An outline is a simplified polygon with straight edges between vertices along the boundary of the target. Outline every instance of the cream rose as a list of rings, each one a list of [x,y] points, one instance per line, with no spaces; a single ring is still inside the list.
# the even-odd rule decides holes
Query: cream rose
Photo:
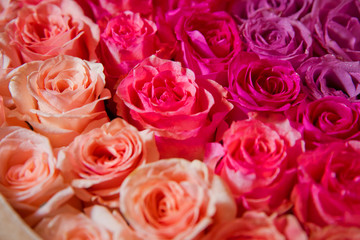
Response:
[[[40,133],[48,137],[54,147],[64,146],[71,142],[74,138],[88,128],[99,126],[108,121],[104,106],[104,100],[110,98],[110,94],[108,90],[104,88],[105,83],[102,64],[90,62],[75,57],[67,56],[59,56],[43,61],[36,61],[25,64],[15,69],[8,74],[10,92],[16,109],[8,116],[15,116],[19,119],[25,121],[31,125],[35,131]]]
[[[56,158],[54,157],[53,150],[47,138],[30,130],[19,127],[14,126],[0,128],[0,192],[20,215],[21,215],[28,224],[32,225],[55,209],[74,195],[71,188],[64,184],[63,180],[56,167]]]
[[[129,124],[124,120],[117,118],[105,124],[101,128],[97,128],[75,138],[70,145],[59,152],[58,162],[58,166],[65,178],[75,190],[76,196],[86,202],[97,202],[112,207],[119,207],[119,189],[122,182],[135,168],[148,162],[159,160],[159,154],[157,150],[153,133],[148,130],[138,132],[136,128]]]
[[[177,159],[166,159],[144,165],[138,168],[125,179],[120,190],[120,210],[124,217],[131,227],[140,238],[147,239],[193,239],[202,235],[205,229],[213,225],[233,219],[236,214],[236,206],[230,192],[220,178],[209,171],[205,164],[197,160],[191,162],[183,159]]]

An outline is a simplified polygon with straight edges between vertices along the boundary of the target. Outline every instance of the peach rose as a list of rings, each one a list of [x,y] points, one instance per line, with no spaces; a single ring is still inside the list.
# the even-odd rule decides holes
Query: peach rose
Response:
[[[16,48],[10,45],[10,40],[6,33],[0,33],[0,95],[3,96],[6,106],[10,106],[12,103],[11,96],[10,92],[8,88],[9,83],[9,79],[6,78],[6,75],[12,70],[17,67],[21,65],[20,59],[18,54]]]
[[[136,239],[126,225],[126,224],[116,212],[112,213],[105,207],[95,205],[85,209],[85,214],[76,209],[66,206],[60,209],[50,217],[44,218],[34,229],[44,240],[59,240],[82,239],[95,240]]]
[[[307,240],[307,236],[297,220],[293,215],[286,215],[279,217],[275,215],[267,216],[264,212],[248,211],[240,218],[235,219],[230,222],[227,222],[212,229],[203,240],[220,240],[243,239],[283,240],[290,239],[295,240]]]
[[[108,90],[104,88],[105,83],[102,64],[89,62],[75,57],[67,56],[59,56],[54,58],[43,61],[36,61],[25,64],[15,69],[8,74],[9,83],[9,87],[15,106],[15,110],[11,113],[21,120],[28,122],[34,130],[48,137],[54,147],[64,146],[71,142],[73,138],[88,128],[100,126],[108,120],[103,101],[111,97]]]
[[[96,59],[95,48],[99,40],[99,28],[92,20],[85,16],[80,6],[74,0],[45,0],[36,5],[24,4],[18,12],[17,17],[8,23],[5,27],[5,31],[9,35],[12,44],[16,46],[21,53],[24,62],[36,60],[44,60],[62,54],[75,56],[84,59],[89,60]]]
[[[0,94],[0,127],[2,127],[6,125],[6,119],[4,107],[3,100],[3,98]]]
[[[85,134],[79,135],[70,145],[59,152],[58,161],[58,167],[62,172],[64,177],[72,186],[75,190],[75,194],[82,200],[87,202],[94,201],[104,204],[111,207],[118,207],[119,203],[119,189],[122,182],[128,174],[138,166],[142,165],[146,162],[151,162],[159,159],[159,154],[157,151],[154,136],[150,131],[146,131],[138,132],[136,128],[129,124],[124,120],[117,118],[99,128],[94,129]]]
[[[147,239],[193,239],[202,235],[205,229],[212,225],[230,220],[234,218],[236,213],[236,206],[230,192],[220,178],[209,171],[205,164],[197,160],[191,162],[184,159],[174,159],[166,159],[144,165],[139,167],[128,176],[124,181],[120,189],[120,209],[125,219],[140,238]]]
[[[20,215],[31,225],[41,218],[46,215],[73,196],[73,192],[71,188],[66,186],[56,167],[56,158],[54,157],[52,148],[47,138],[30,130],[19,127],[14,126],[0,128],[0,153],[1,157],[0,162],[0,192]]]

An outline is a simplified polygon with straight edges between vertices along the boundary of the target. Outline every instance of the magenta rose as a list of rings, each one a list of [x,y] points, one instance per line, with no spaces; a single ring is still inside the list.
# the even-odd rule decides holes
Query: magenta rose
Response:
[[[160,59],[154,55],[144,60],[131,71],[120,83],[117,89],[115,100],[117,103],[118,115],[124,118],[137,126],[137,127],[150,129],[155,132],[160,153],[161,156],[184,155],[190,158],[202,156],[203,146],[204,143],[213,139],[216,128],[222,121],[226,114],[231,110],[232,106],[225,98],[226,91],[220,85],[213,81],[195,77],[194,73],[189,69],[183,68],[179,62]]]
[[[226,86],[226,74],[229,62],[236,53],[240,51],[241,44],[239,31],[237,25],[229,14],[223,11],[215,12],[209,12],[199,6],[197,7],[179,9],[169,13],[167,17],[168,21],[172,24],[175,30],[177,40],[180,42],[181,48],[178,54],[178,59],[181,59],[185,66],[194,71],[196,75],[204,75],[219,82],[219,83]]]
[[[312,40],[310,31],[299,21],[290,18],[277,16],[273,14],[264,14],[260,13],[241,24],[241,33],[248,51],[256,52],[260,57],[277,59],[278,60],[285,60],[290,61],[294,68],[298,67],[304,60],[308,58],[311,52]]]
[[[360,139],[360,107],[358,103],[350,102],[346,97],[328,96],[313,101],[309,103],[304,102],[299,106],[298,113],[298,121],[302,124],[302,128],[307,148],[312,148],[322,144],[341,140]]]
[[[229,8],[230,12],[237,18],[240,20],[245,20],[253,17],[259,12],[264,12],[268,11],[270,13],[274,13],[282,17],[288,17],[294,19],[300,19],[304,16],[311,10],[312,4],[314,0],[279,0],[275,1],[263,0],[236,0],[232,2]]]
[[[277,115],[252,116],[247,120],[233,122],[230,128],[225,132],[222,140],[224,144],[216,143],[208,144],[204,161],[215,173],[219,175],[227,182],[235,197],[238,203],[239,209],[239,214],[246,210],[252,210],[250,209],[265,211],[269,213],[276,212],[282,212],[288,210],[291,205],[289,200],[291,191],[296,181],[296,156],[303,151],[303,146],[300,133],[291,127],[288,120],[278,113]]]
[[[331,0],[315,0],[311,14],[308,21],[309,26],[314,25],[314,36],[321,48],[316,53],[321,55],[326,53],[330,53],[334,54],[338,57],[347,61],[356,61],[360,60],[360,2],[357,0],[345,0],[341,1]]]
[[[300,78],[289,62],[280,60],[270,59],[260,59],[255,53],[250,53],[242,52],[235,57],[231,62],[229,68],[229,85],[228,89],[231,95],[232,102],[244,112],[253,111],[266,111],[279,112],[287,110],[301,100],[300,93]]]
[[[328,95],[343,96],[355,101],[360,97],[360,61],[341,61],[333,55],[326,55],[324,56],[311,58],[304,62],[297,70],[302,80],[304,92],[305,92],[313,99],[318,99]]]
[[[292,194],[292,199],[294,203],[294,211],[300,221],[304,223],[312,223],[322,227],[327,225],[360,226],[360,191],[359,193],[360,185],[360,163],[359,159],[360,151],[360,141],[349,141],[347,142],[338,142],[322,146],[313,151],[309,151],[301,155],[298,159],[298,179],[299,183],[296,185]]]
[[[139,13],[134,13],[130,11],[126,11],[124,12],[119,12],[118,15],[107,20],[102,31],[99,44],[96,49],[96,53],[101,63],[104,65],[105,73],[108,77],[107,82],[111,91],[117,82],[113,82],[126,76],[130,69],[131,69],[143,59],[155,53],[156,47],[156,35],[157,28],[155,24],[151,21],[141,17]]]
[[[74,56],[87,60],[96,60],[95,51],[94,51],[99,39],[99,30],[97,25],[90,19],[84,15],[82,9],[72,0],[50,1],[43,1],[36,5],[24,5],[18,12],[17,18],[14,19],[6,25],[6,32],[9,36],[13,45],[15,45],[21,54],[23,62],[27,62],[35,60],[43,60],[63,54]]]

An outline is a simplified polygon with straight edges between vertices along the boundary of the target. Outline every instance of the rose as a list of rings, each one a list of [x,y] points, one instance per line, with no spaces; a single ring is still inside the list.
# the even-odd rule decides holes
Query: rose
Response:
[[[157,26],[151,21],[141,17],[139,13],[134,13],[130,11],[126,11],[124,12],[120,12],[114,17],[109,19],[106,23],[100,37],[100,42],[96,49],[96,53],[100,61],[104,66],[106,75],[111,78],[110,80],[114,81],[124,77],[129,71],[132,68],[142,60],[147,57],[155,53],[156,47],[156,36]],[[109,88],[111,89],[116,85],[112,81]]]
[[[312,40],[310,31],[299,21],[284,17],[280,17],[272,14],[268,15],[257,14],[257,15],[244,22],[241,26],[241,30],[247,50],[257,53],[261,57],[290,61],[294,68],[297,68],[304,60],[308,58],[311,51]]]
[[[256,14],[260,12],[264,12],[268,11],[270,14],[274,13],[279,16],[284,17],[288,17],[292,19],[300,19],[309,12],[312,6],[313,0],[282,0],[278,1],[258,0],[245,0],[247,1],[240,0],[236,0],[232,2],[231,7],[228,7],[229,11],[237,18],[241,21],[240,22],[256,16]]]
[[[210,80],[199,78],[195,78],[194,73],[189,69],[182,68],[180,63],[168,60],[163,60],[153,55],[144,60],[131,71],[120,83],[114,97],[117,104],[118,115],[123,117],[131,123],[141,128],[145,128],[153,130],[157,138],[157,145],[159,149],[161,158],[175,156],[182,156],[186,158],[193,158],[202,157],[203,146],[205,142],[213,139],[216,128],[233,106],[225,100],[225,96],[226,92],[221,86]]]
[[[59,1],[43,1],[36,5],[24,5],[18,12],[18,16],[6,25],[6,33],[10,36],[11,43],[15,45],[21,54],[23,62],[27,62],[35,60],[43,60],[63,54],[75,56],[83,59],[90,60],[96,59],[94,50],[99,40],[99,29],[91,20],[84,15],[82,9],[77,5],[75,1],[69,0],[63,0]]]
[[[360,131],[360,124],[359,119],[360,115],[358,103],[350,102],[346,97],[332,96],[328,96],[315,100],[311,102],[304,102],[298,106],[298,121],[301,125],[301,128],[303,132],[306,143],[306,147],[310,149],[320,145],[326,143],[342,140],[359,139]]]
[[[227,13],[222,11],[214,12],[206,11],[200,5],[189,8],[185,8],[176,10],[168,13],[167,20],[173,27],[175,31],[177,40],[180,41],[181,49],[178,53],[177,58],[182,61],[184,65],[194,71],[196,75],[203,75],[218,82],[222,85],[226,85],[226,74],[228,67],[228,63],[235,54],[240,51],[241,43],[237,26],[231,16]]]
[[[10,91],[9,91],[8,87],[9,83],[7,78],[6,80],[6,75],[12,70],[17,67],[21,65],[20,57],[19,56],[17,51],[14,47],[10,45],[10,40],[6,33],[0,33],[0,95],[4,97],[5,104],[7,107],[11,107],[12,103]]]
[[[0,32],[3,32],[6,24],[13,19],[16,18],[16,14],[19,8],[19,4],[13,1],[9,0],[4,0],[0,2]]]
[[[244,112],[253,111],[267,111],[278,112],[287,110],[298,103],[301,99],[300,95],[300,78],[289,62],[272,59],[260,59],[256,54],[243,52],[237,55],[231,62],[229,68],[229,85],[228,89],[231,95],[232,102]]]
[[[300,221],[304,223],[313,223],[322,227],[327,225],[360,226],[359,220],[360,216],[360,194],[358,190],[360,186],[359,180],[360,172],[360,164],[359,160],[360,146],[360,141],[354,141],[342,142],[342,141],[319,147],[313,151],[308,151],[304,153],[297,159],[298,163],[298,179],[299,183],[295,187],[292,194],[292,200],[294,203],[294,211]]]
[[[341,61],[332,55],[326,55],[319,58],[317,57],[311,58],[304,62],[297,70],[301,77],[304,89],[312,99],[318,99],[328,95],[343,96],[348,98],[351,100],[357,100],[360,93],[360,62],[356,61],[350,62]]]
[[[235,217],[236,207],[230,193],[227,188],[218,176],[212,174],[208,169],[205,164],[197,160],[191,162],[183,159],[166,159],[143,165],[138,168],[124,180],[120,190],[120,210],[124,217],[131,227],[140,238],[147,239],[193,239],[202,235],[204,231],[207,227],[231,220]]]
[[[30,225],[32,225],[72,197],[73,191],[64,182],[56,167],[56,158],[54,157],[53,150],[47,138],[30,130],[24,128],[13,126],[15,127],[4,127],[0,128],[0,152],[1,156],[0,165],[0,192],[12,206],[25,220]]]
[[[51,216],[45,218],[33,229],[44,239],[62,240],[79,239],[99,240],[132,239],[136,238],[131,236],[131,232],[126,230],[126,224],[116,212],[112,213],[106,208],[98,205],[95,205],[84,209],[84,213],[69,206],[66,206],[58,210]]]
[[[241,218],[237,218],[231,221],[213,228],[206,236],[203,240],[220,240],[243,239],[257,239],[272,240],[283,239],[306,240],[308,239],[305,232],[302,229],[296,218],[292,215],[285,215],[278,217],[274,214],[268,217],[264,212],[249,211],[244,213]]]
[[[359,44],[360,38],[358,33],[360,26],[360,3],[356,0],[345,0],[340,2],[331,0],[320,1],[316,0],[312,9],[311,15],[309,17],[309,26],[313,25],[314,30],[313,31],[314,37],[321,48],[317,50],[317,54],[322,55],[326,53],[330,53],[334,54],[338,57],[347,61],[356,61],[360,60],[360,49]]]
[[[297,155],[303,151],[301,138],[301,134],[290,126],[289,121],[281,115],[269,115],[259,116],[253,115],[247,120],[233,122],[222,138],[223,146],[219,143],[214,143],[208,144],[204,162],[229,185],[232,192],[238,203],[240,215],[244,210],[254,209],[268,212],[269,213],[286,211],[291,207],[290,198],[291,191],[296,181],[296,162],[294,161]]]
[[[321,228],[314,226],[311,229],[311,231],[309,239],[312,240],[342,240],[344,239],[355,240],[360,238],[360,228],[354,227],[347,227],[336,225],[329,225],[329,226],[322,228]]]
[[[12,114],[19,119],[27,122],[38,132],[48,137],[54,147],[64,146],[71,142],[73,138],[85,130],[93,127],[100,126],[108,120],[103,101],[110,97],[108,90],[104,88],[105,83],[102,64],[94,63],[69,56],[59,56],[43,61],[36,61],[25,64],[15,69],[8,75],[9,87],[15,106]]]
[[[58,162],[57,166],[61,171],[64,177],[74,189],[77,197],[86,202],[97,202],[112,207],[118,207],[119,187],[126,176],[137,167],[149,162],[155,161],[159,158],[153,135],[148,131],[138,132],[135,127],[130,125],[121,119],[117,118],[99,128],[94,129],[75,138],[73,142],[68,146],[60,150],[58,157]]]

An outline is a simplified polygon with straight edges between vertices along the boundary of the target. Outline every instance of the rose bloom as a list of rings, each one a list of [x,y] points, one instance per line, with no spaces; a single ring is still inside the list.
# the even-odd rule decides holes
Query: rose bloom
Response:
[[[20,6],[19,5],[17,2],[9,0],[3,0],[1,1],[0,2],[0,32],[3,32],[6,24],[13,19],[16,18],[17,12],[18,11]]]
[[[297,121],[301,124],[300,128],[304,135],[304,139],[306,142],[306,147],[310,149],[323,144],[340,140],[360,139],[360,120],[359,122],[360,114],[360,107],[359,103],[350,102],[347,98],[338,96],[328,96],[315,100],[311,102],[304,102],[300,104],[297,110],[298,112]]]
[[[226,114],[231,110],[232,106],[225,98],[226,92],[220,85],[213,81],[200,78],[195,78],[194,74],[190,69],[182,68],[180,63],[168,60],[163,60],[153,55],[144,60],[132,70],[120,83],[114,97],[117,104],[118,115],[140,128],[145,128],[153,130],[157,138],[157,143],[160,153],[161,158],[176,156],[181,156],[187,158],[201,158],[204,143],[214,138],[214,134],[217,126],[222,122]]]
[[[21,120],[25,121],[32,126],[34,130],[48,137],[54,147],[64,146],[71,142],[73,138],[88,128],[99,126],[108,121],[108,118],[104,108],[104,100],[110,97],[109,91],[104,88],[105,83],[102,64],[90,62],[69,56],[60,56],[43,61],[36,61],[25,64],[15,69],[7,76],[10,82],[9,87],[15,106],[12,114]]]
[[[74,190],[77,197],[86,202],[97,202],[112,207],[118,207],[119,192],[119,188],[125,177],[129,174],[137,167],[149,162],[158,160],[159,156],[157,151],[153,134],[148,131],[138,132],[136,128],[130,125],[120,118],[117,118],[99,128],[94,129],[75,138],[73,142],[68,146],[60,150],[58,157],[58,167],[61,171],[66,181],[69,181]]]
[[[255,53],[249,53],[243,52],[239,54],[231,61],[229,69],[229,85],[228,89],[231,95],[232,102],[244,112],[255,111],[264,111],[279,112],[287,110],[300,101],[300,78],[289,62],[280,60],[270,59],[260,59]]]
[[[236,213],[236,207],[231,195],[226,186],[218,176],[212,174],[203,162],[196,160],[191,162],[184,159],[166,159],[144,165],[138,168],[127,177],[123,183],[120,190],[120,209],[125,219],[140,238],[147,239],[194,239],[203,235],[204,230],[210,226],[226,222],[234,218]]]
[[[95,205],[84,209],[85,213],[80,212],[80,211],[69,206],[64,207],[55,212],[50,216],[43,219],[34,229],[44,240],[65,240],[78,239],[99,240],[136,239],[127,228],[126,223],[122,220],[120,215],[116,212],[112,213],[106,208],[98,205]]]
[[[328,53],[334,54],[339,58],[348,61],[360,61],[360,37],[359,33],[360,25],[360,3],[356,0],[345,0],[341,1],[331,0],[315,0],[313,8],[308,20],[308,25],[313,26],[313,31],[314,37],[319,45],[320,49],[315,49],[317,54],[322,55]]]
[[[172,26],[176,34],[176,38],[179,42],[181,47],[177,54],[177,59],[181,60],[184,65],[194,71],[196,75],[203,75],[218,82],[222,85],[226,85],[226,74],[229,62],[236,53],[240,51],[241,44],[239,31],[237,25],[229,14],[222,11],[215,12],[205,11],[201,5],[190,8],[182,8],[168,13],[167,20]]]
[[[75,56],[83,59],[90,60],[96,59],[94,50],[99,40],[99,30],[97,25],[84,15],[82,9],[77,5],[75,1],[69,0],[50,1],[43,1],[36,5],[24,5],[18,12],[17,18],[14,19],[6,25],[6,32],[9,36],[13,45],[15,45],[21,54],[23,62],[27,62],[35,60],[43,60],[63,54]]]
[[[156,47],[156,41],[157,39],[155,34],[157,30],[156,24],[151,21],[141,17],[139,13],[134,13],[130,11],[123,12],[119,12],[116,16],[104,21],[106,21],[104,28],[102,31],[99,44],[95,50],[100,61],[104,66],[106,75],[111,78],[107,82],[110,80],[115,81],[115,79],[122,78],[138,63],[145,58],[155,53]],[[114,87],[115,83],[111,82],[110,90]]]
[[[246,120],[233,122],[222,138],[223,144],[217,143],[211,143],[206,146],[207,150],[205,154],[204,162],[228,184],[233,194],[237,201],[239,214],[247,210],[251,209],[264,211],[270,213],[277,212],[281,213],[287,210],[291,207],[290,198],[290,194],[293,187],[296,182],[296,158],[303,150],[303,145],[300,133],[291,127],[289,121],[281,115],[255,115]]]
[[[317,227],[316,226],[311,228],[311,231],[309,239],[312,240],[345,240],[343,239],[350,240],[355,240],[360,239],[360,228],[356,227],[347,227],[336,225],[330,225],[323,228]]]
[[[260,12],[264,12],[268,11],[269,14],[274,13],[279,16],[284,17],[288,17],[292,19],[300,19],[308,13],[312,6],[313,0],[280,0],[276,1],[262,0],[234,0],[228,8],[230,12],[234,15],[236,19],[241,20],[246,20],[255,16]]]
[[[308,151],[299,156],[298,160],[298,183],[295,187],[292,194],[292,200],[294,203],[294,212],[302,223],[312,223],[322,227],[328,225],[355,226],[360,227],[360,194],[359,190],[360,186],[360,163],[359,159],[360,149],[360,141],[340,141],[327,145],[321,146],[313,151]]]
[[[327,96],[343,96],[355,101],[358,100],[360,92],[360,61],[351,61],[347,62],[339,60],[333,55],[326,55],[321,57],[313,57],[304,62],[297,70],[301,77],[304,89],[312,99],[318,99]]]
[[[15,47],[11,46],[10,44],[10,40],[6,33],[2,32],[1,34],[0,32],[0,94],[3,98],[4,101],[4,105],[9,108],[11,108],[13,104],[13,103],[9,89],[9,79],[6,78],[6,75],[12,70],[17,67],[21,65],[21,62],[20,57]]]
[[[283,240],[287,239],[298,240],[306,240],[308,239],[305,232],[301,227],[296,218],[292,215],[284,215],[280,217],[276,217],[276,215],[268,216],[264,212],[249,211],[244,213],[241,218],[237,218],[229,222],[217,226],[210,231],[203,240],[221,240],[244,239],[252,239],[256,240],[260,239],[267,240]]]
[[[32,225],[68,200],[73,196],[73,191],[64,182],[59,172],[56,168],[56,158],[54,157],[53,150],[47,138],[30,130],[23,128],[14,126],[12,127],[4,127],[0,128],[0,152],[1,156],[0,165],[0,192],[29,225]]]
[[[241,24],[241,34],[243,34],[244,41],[248,51],[254,52],[264,58],[271,58],[279,60],[285,60],[290,61],[294,68],[296,68],[306,59],[310,56],[312,43],[311,32],[299,21],[285,17],[280,17],[274,14],[264,14],[260,13]]]

